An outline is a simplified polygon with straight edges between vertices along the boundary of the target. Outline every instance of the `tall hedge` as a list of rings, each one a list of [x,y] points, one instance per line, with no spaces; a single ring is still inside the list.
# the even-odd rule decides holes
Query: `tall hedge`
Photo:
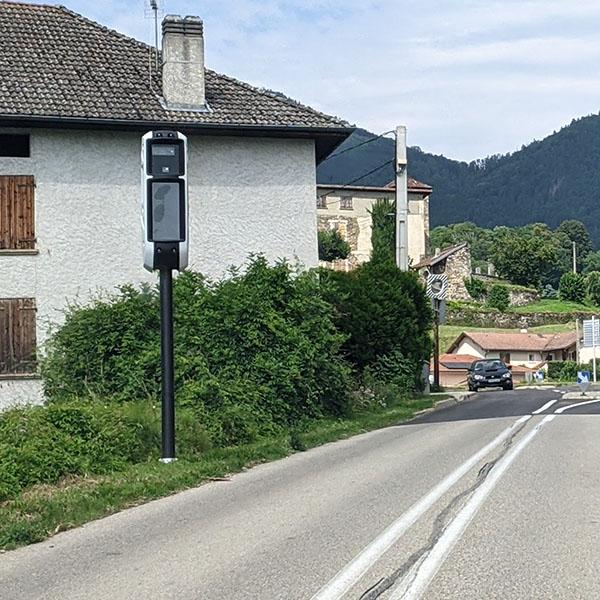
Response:
[[[336,305],[338,313],[337,326],[348,336],[342,348],[351,362],[359,369],[374,365],[384,356],[398,353],[413,363],[415,369],[420,373],[422,362],[429,359],[431,350],[431,332],[432,316],[430,302],[416,273],[400,271],[392,262],[386,261],[378,263],[371,261],[348,273],[333,272],[324,274],[329,290],[331,301]]]
[[[333,309],[322,297],[317,276],[312,273],[295,274],[285,262],[270,267],[263,257],[255,257],[243,273],[234,272],[223,281],[211,283],[197,273],[187,272],[176,278],[174,291],[176,380],[178,404],[194,408],[208,421],[217,442],[226,442],[237,436],[252,436],[256,429],[326,414],[341,414],[348,409],[347,385],[349,369],[339,352],[346,337],[337,330],[333,320]],[[53,400],[72,398],[124,401],[147,398],[158,399],[160,370],[159,307],[157,290],[153,288],[137,289],[126,287],[112,298],[96,300],[87,306],[73,306],[68,310],[65,323],[52,337],[42,368],[46,393]]]

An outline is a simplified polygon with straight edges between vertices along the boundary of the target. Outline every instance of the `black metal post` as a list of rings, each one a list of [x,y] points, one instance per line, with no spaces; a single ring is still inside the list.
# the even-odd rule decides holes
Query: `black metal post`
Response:
[[[171,269],[160,269],[160,295],[161,317],[161,359],[162,393],[162,462],[171,462],[175,460],[175,415],[174,392],[174,361],[173,338],[173,282]]]
[[[439,323],[440,301],[434,298],[434,340],[435,344],[434,353],[434,390],[439,392],[440,386],[439,361],[440,354],[439,331]]]

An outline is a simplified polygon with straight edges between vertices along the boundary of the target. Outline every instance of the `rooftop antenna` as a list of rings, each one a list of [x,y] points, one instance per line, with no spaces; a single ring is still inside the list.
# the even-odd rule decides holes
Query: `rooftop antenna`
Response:
[[[163,5],[163,0],[147,0],[147,3],[145,7],[145,18],[154,18],[155,40],[155,62],[156,70],[158,73],[159,65],[159,29],[158,25],[160,16],[161,18],[164,14]]]

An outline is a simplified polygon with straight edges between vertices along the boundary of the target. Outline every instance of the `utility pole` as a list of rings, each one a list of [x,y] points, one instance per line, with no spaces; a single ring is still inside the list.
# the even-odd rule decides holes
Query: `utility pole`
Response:
[[[573,269],[573,273],[577,273],[576,251],[576,243],[574,240],[572,243],[572,255]]]
[[[435,298],[433,299],[434,309],[434,387],[434,391],[440,391],[440,362],[439,364],[440,352],[439,327],[440,321],[440,307],[441,301]]]
[[[407,161],[406,138],[406,126],[398,126],[396,129],[396,163],[395,167],[396,173],[395,190],[396,188],[396,263],[398,268],[403,271],[408,271],[408,229],[407,225],[408,209],[407,182]]]

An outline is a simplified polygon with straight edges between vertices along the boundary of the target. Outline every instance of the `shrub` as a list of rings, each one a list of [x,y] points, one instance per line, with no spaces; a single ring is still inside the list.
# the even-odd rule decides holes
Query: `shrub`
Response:
[[[374,364],[384,356],[399,352],[410,364],[419,366],[419,373],[423,361],[428,360],[431,350],[430,332],[432,321],[430,302],[416,274],[401,271],[391,262],[373,263],[369,262],[348,273],[332,272],[322,273],[322,282],[328,293],[328,297],[337,308],[337,325],[347,336],[343,348],[350,361],[361,371],[366,367]]]
[[[585,280],[583,276],[577,273],[567,272],[561,276],[559,284],[559,295],[561,300],[566,301],[571,301],[581,303],[584,301],[586,292],[585,287]]]
[[[348,242],[343,239],[340,233],[336,230],[318,230],[318,255],[320,260],[327,261],[333,261],[339,259],[347,259],[351,251],[352,250]]]
[[[579,364],[575,361],[548,361],[548,377],[555,380],[575,382],[577,379],[577,372],[581,370],[590,370],[589,365]]]
[[[600,272],[592,271],[587,275],[585,279],[586,297],[589,302],[597,306],[600,306]]]
[[[395,218],[396,206],[395,201],[385,198],[377,200],[369,211],[371,215],[372,224],[371,243],[371,263],[387,263],[396,264],[395,235]]]
[[[491,308],[497,309],[503,312],[508,308],[510,301],[509,292],[506,286],[498,284],[493,284],[490,288],[487,298],[486,304]]]
[[[285,262],[270,267],[263,257],[254,257],[243,274],[233,270],[227,279],[213,284],[193,271],[181,274],[174,283],[176,386],[179,405],[194,409],[201,417],[214,442],[218,444],[238,443],[283,424],[326,414],[341,415],[348,409],[347,382],[350,369],[339,353],[345,337],[338,332],[333,321],[333,310],[321,294],[318,279],[314,273],[296,274]],[[100,399],[120,402],[146,398],[159,399],[160,351],[158,299],[156,289],[135,290],[126,286],[114,297],[97,299],[86,307],[74,306],[69,309],[64,325],[52,335],[42,367],[46,394],[54,401],[77,397],[91,401]],[[254,416],[246,429],[237,429],[241,413]]]
[[[464,280],[465,286],[470,296],[475,300],[482,300],[486,296],[487,290],[487,286],[482,280],[472,277]]]

